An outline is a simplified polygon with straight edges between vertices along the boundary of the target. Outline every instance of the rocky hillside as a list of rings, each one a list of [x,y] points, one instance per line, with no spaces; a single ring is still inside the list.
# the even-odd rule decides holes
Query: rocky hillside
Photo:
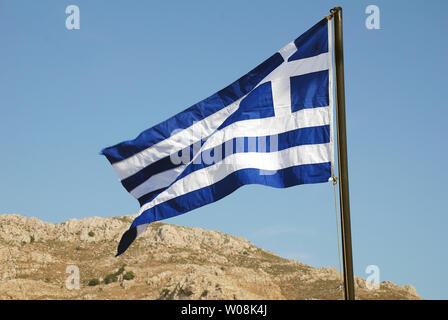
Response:
[[[127,252],[118,258],[114,257],[119,239],[132,221],[132,216],[101,218],[96,217],[80,220],[72,219],[60,224],[45,223],[35,218],[12,215],[0,215],[0,299],[342,299],[341,275],[333,268],[314,268],[297,261],[284,259],[272,253],[257,247],[245,239],[217,232],[154,222],[134,243]],[[412,286],[401,287],[389,282],[383,282],[378,290],[367,290],[364,279],[357,277],[357,299],[420,299]],[[75,282],[70,280],[76,276],[76,267],[79,271],[79,289],[73,288]]]

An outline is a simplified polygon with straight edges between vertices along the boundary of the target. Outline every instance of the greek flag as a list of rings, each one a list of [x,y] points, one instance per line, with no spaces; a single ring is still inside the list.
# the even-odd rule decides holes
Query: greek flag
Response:
[[[281,188],[302,184],[326,182],[332,179],[334,162],[332,124],[333,111],[332,90],[333,90],[331,24],[324,18],[301,36],[287,45],[251,71],[225,88],[161,123],[141,133],[137,138],[106,148],[102,152],[112,165],[126,190],[139,201],[141,207],[129,230],[125,232],[118,247],[117,256],[123,253],[135,239],[150,223],[182,214],[225,197],[243,185],[258,184]]]

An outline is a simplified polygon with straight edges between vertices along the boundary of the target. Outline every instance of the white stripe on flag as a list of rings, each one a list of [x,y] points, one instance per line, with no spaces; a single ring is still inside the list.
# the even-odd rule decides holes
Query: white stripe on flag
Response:
[[[170,185],[182,172],[186,167],[186,165],[180,165],[178,167],[161,172],[154,175],[138,186],[131,191],[130,190],[131,195],[137,199],[146,194],[159,189],[164,188]]]
[[[291,55],[297,51],[297,48],[293,40],[292,42],[288,43],[288,44],[278,51],[281,55],[285,61],[287,61]]]

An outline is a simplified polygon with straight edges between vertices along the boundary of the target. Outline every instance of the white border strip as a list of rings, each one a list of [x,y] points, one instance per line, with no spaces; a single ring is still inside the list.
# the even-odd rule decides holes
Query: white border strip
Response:
[[[335,161],[334,154],[334,95],[334,91],[333,87],[334,83],[333,76],[333,49],[332,26],[333,18],[328,21],[328,48],[329,70],[329,105],[330,127],[330,148],[331,156],[330,154],[331,162],[331,181],[334,174]]]

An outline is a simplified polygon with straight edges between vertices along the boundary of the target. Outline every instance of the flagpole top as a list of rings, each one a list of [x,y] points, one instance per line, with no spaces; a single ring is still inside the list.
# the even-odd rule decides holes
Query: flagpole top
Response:
[[[336,13],[340,11],[342,11],[342,7],[338,6],[336,7],[335,7],[331,9],[330,10],[330,15],[329,15],[325,17],[329,20],[331,20]]]

